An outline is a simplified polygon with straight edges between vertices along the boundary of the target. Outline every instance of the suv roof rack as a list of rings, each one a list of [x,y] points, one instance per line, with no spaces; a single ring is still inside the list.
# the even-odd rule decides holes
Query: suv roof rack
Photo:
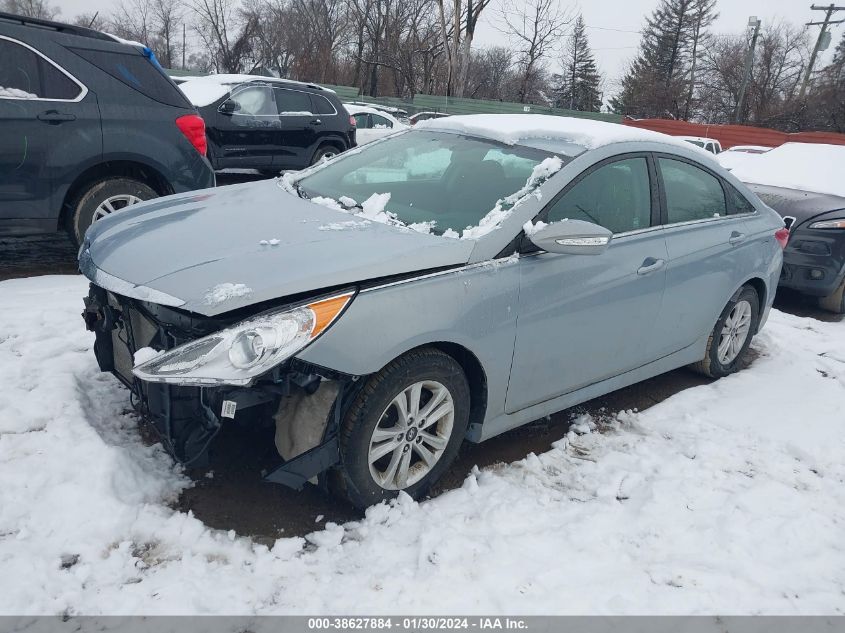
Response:
[[[0,20],[15,23],[22,25],[57,31],[63,33],[102,40],[109,41],[116,41],[111,36],[96,30],[85,27],[67,24],[54,21],[28,17],[4,12],[0,12]]]

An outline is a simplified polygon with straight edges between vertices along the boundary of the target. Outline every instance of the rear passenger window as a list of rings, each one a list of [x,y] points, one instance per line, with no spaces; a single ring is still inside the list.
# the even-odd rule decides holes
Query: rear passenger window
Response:
[[[658,161],[662,175],[666,197],[668,224],[686,222],[727,215],[725,195],[719,180],[714,176],[699,168],[681,161],[660,157]]]
[[[731,203],[730,208],[730,213],[734,214],[751,213],[755,211],[754,207],[734,186],[729,183],[723,183],[726,189]]]
[[[322,96],[312,94],[310,95],[314,113],[328,115],[332,115],[336,113],[335,109],[329,100]]]
[[[154,100],[167,105],[182,107],[191,107],[187,99],[181,92],[152,61],[139,53],[110,51],[76,48],[71,50],[87,61],[127,86]]]
[[[28,48],[5,39],[0,40],[0,98],[29,99],[74,100],[81,94],[82,88],[45,59]]]
[[[277,88],[275,90],[279,113],[283,115],[310,115],[312,106],[309,94],[299,91]]]
[[[359,113],[354,115],[353,115],[356,121],[356,127],[359,129],[369,129],[369,116],[365,113]]]
[[[566,219],[574,219],[586,221],[605,227],[614,233],[622,233],[650,227],[651,205],[650,183],[646,158],[638,157],[618,161],[602,166],[586,175],[555,203],[549,211],[547,222],[554,222]]]

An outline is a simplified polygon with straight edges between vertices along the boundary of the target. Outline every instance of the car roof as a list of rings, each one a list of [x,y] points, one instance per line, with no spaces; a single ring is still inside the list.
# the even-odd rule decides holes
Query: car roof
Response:
[[[244,74],[216,74],[204,76],[190,77],[179,83],[179,87],[195,107],[204,107],[210,105],[222,97],[230,93],[233,87],[248,84],[266,85],[271,84],[277,84],[281,87],[304,88],[334,94],[332,90],[316,85],[285,79]]]
[[[188,78],[187,81],[200,81],[223,85],[236,85],[251,82],[266,82],[284,84],[308,88],[333,93],[334,91],[316,84],[269,76],[245,74],[222,73]]]
[[[343,105],[346,110],[351,114],[363,113],[376,114],[382,116],[387,116],[387,118],[393,118],[392,114],[383,110],[369,106],[363,106],[350,103],[344,103]]]
[[[686,141],[690,141],[711,142],[718,143],[718,140],[711,138],[706,137],[688,136],[678,136],[676,137]]]
[[[119,41],[115,37],[99,31],[85,27],[58,22],[44,19],[32,18],[20,15],[4,12],[0,12],[0,20],[6,21],[25,26],[30,26],[62,33],[102,40],[111,41]]]
[[[508,144],[523,144],[526,140],[538,139],[568,143],[591,149],[615,143],[632,142],[652,142],[690,150],[689,144],[682,139],[650,130],[592,119],[538,114],[480,114],[455,116],[431,119],[419,122],[414,128],[448,131],[462,133]],[[701,154],[709,154],[701,150]]]

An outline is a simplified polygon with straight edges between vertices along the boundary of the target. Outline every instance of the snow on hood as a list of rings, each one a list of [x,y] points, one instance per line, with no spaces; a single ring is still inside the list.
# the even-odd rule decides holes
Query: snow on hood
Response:
[[[81,257],[82,269],[93,282],[100,272],[125,283],[114,291],[130,294],[136,285],[153,292],[146,294],[153,302],[158,292],[177,300],[172,304],[200,314],[211,316],[267,300],[380,277],[467,263],[474,244],[437,237],[374,221],[351,230],[325,230],[350,220],[350,215],[284,193],[273,180],[182,194],[143,203],[95,223],[88,233]]]
[[[780,187],[818,193],[845,196],[845,180],[842,173],[845,168],[845,146],[824,144],[796,143],[787,143],[762,154],[749,154],[732,167],[732,173],[743,182]]]
[[[582,118],[532,114],[481,114],[477,115],[455,116],[426,120],[416,124],[416,129],[427,129],[457,132],[477,136],[512,145],[528,139],[545,139],[565,141],[591,149],[617,142],[636,141],[647,141],[664,143],[689,149],[690,144],[675,137],[652,131],[619,124]]]

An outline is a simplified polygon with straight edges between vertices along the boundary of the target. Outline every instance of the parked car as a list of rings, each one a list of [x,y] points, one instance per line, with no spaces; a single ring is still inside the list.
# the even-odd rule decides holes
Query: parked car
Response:
[[[344,104],[345,109],[356,119],[356,139],[359,144],[364,144],[383,137],[408,127],[388,113],[370,107],[351,104]]]
[[[717,160],[725,169],[732,170],[744,162],[747,158],[756,156],[770,151],[773,148],[762,146],[744,145],[746,146],[734,146],[720,152],[717,156]]]
[[[737,177],[749,184],[762,200],[781,215],[789,231],[789,241],[785,250],[780,286],[817,298],[820,307],[835,313],[845,313],[845,185],[842,178],[842,167],[845,163],[845,146],[795,143],[789,143],[763,154],[750,156],[733,170]]]
[[[767,319],[780,271],[785,230],[781,219],[742,183],[683,142],[658,133],[598,121],[522,114],[465,116],[431,121],[294,175],[148,203],[94,225],[80,254],[80,268],[91,281],[84,318],[96,335],[95,353],[102,371],[112,372],[133,390],[133,400],[161,433],[166,448],[190,466],[202,463],[206,449],[224,422],[275,425],[280,462],[264,479],[297,487],[318,476],[336,493],[363,507],[403,491],[418,499],[447,470],[463,440],[481,441],[546,415],[689,363],[712,378],[729,375],[742,367],[750,342]]]
[[[718,154],[722,151],[721,146],[718,140],[702,137],[681,136],[677,137],[680,138],[687,142],[699,147],[712,154]]]
[[[356,145],[355,122],[332,90],[313,84],[249,75],[222,74],[196,78],[184,82],[179,86],[206,120],[210,161],[215,170],[231,168],[254,169],[274,175],[283,170],[299,170],[344,151]]]
[[[423,111],[415,114],[409,117],[409,124],[413,126],[419,122],[431,119],[448,117],[450,115],[446,113],[433,112],[429,111]]]
[[[354,101],[344,105],[351,105],[369,107],[373,108],[381,112],[384,112],[390,115],[404,125],[409,125],[409,116],[407,111],[401,108],[392,106],[388,106],[377,103],[363,102]]]
[[[97,219],[138,202],[159,196],[214,186],[214,175],[206,158],[204,123],[192,106],[162,70],[150,52],[94,30],[0,12],[0,122],[3,132],[0,142],[0,234],[14,235],[49,232],[65,228],[79,244],[88,226]]]

